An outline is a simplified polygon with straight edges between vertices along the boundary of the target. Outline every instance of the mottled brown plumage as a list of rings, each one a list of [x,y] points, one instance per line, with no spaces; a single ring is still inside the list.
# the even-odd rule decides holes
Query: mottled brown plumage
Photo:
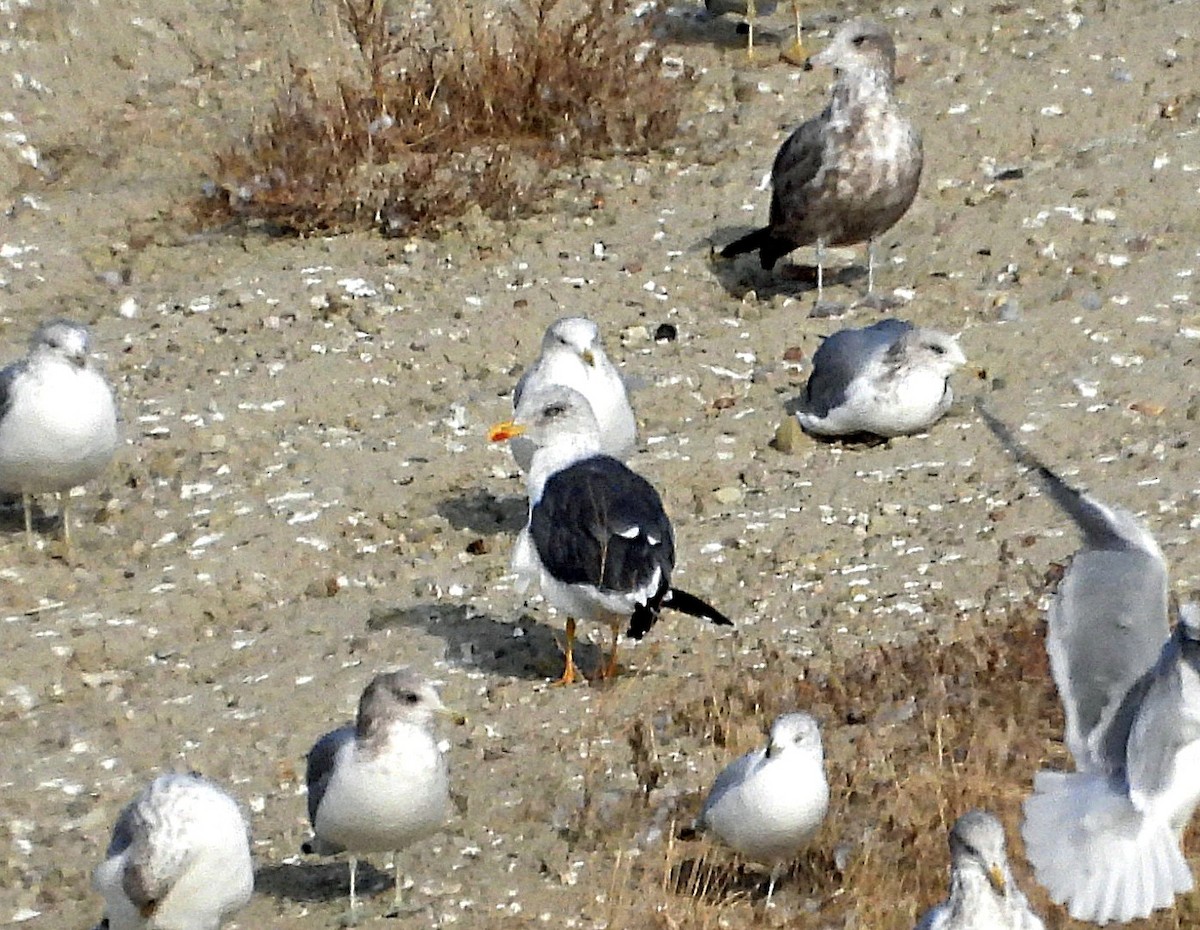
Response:
[[[873,240],[898,221],[915,199],[923,160],[920,134],[902,112],[894,96],[895,45],[886,28],[872,21],[857,19],[844,24],[824,51],[811,59],[812,64],[833,66],[836,76],[830,101],[822,113],[799,126],[778,150],[772,170],[773,192],[769,225],[727,245],[721,254],[726,257],[757,250],[764,269],[771,269],[781,257],[799,246],[817,245],[818,289],[823,286],[822,248],[868,242],[869,291],[873,289]]]

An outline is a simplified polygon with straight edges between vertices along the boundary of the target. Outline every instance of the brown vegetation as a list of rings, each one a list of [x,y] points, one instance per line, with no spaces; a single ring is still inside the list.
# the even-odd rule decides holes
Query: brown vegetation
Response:
[[[682,80],[665,75],[660,52],[630,13],[630,0],[586,0],[580,13],[566,13],[560,0],[520,0],[507,14],[483,25],[473,18],[455,22],[445,17],[426,35],[411,22],[390,21],[380,0],[340,0],[340,20],[354,40],[361,66],[325,93],[304,68],[292,63],[272,112],[245,140],[216,155],[209,192],[194,205],[198,219],[205,226],[235,221],[265,225],[285,233],[335,232],[376,226],[389,235],[425,234],[475,206],[493,218],[525,212],[549,188],[547,170],[585,157],[644,152],[661,147],[676,131]]]

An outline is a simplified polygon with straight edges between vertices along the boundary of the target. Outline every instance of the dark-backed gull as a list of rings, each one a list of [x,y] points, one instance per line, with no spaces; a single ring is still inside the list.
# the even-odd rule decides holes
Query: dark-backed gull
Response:
[[[1074,521],[1083,537],[1048,611],[1046,641],[1051,671],[1065,711],[1065,741],[1075,764],[1075,772],[1040,771],[1035,775],[1033,794],[1024,802],[1023,840],[1036,877],[1056,903],[1065,904],[1073,918],[1103,925],[1147,917],[1155,910],[1172,906],[1175,895],[1192,891],[1194,880],[1181,848],[1181,838],[1200,800],[1200,633],[1200,608],[1193,604],[1182,605],[1172,634],[1168,572],[1164,556],[1150,532],[1132,513],[1074,489],[1022,447],[1008,429],[985,410],[980,413],[1018,460],[1037,471],[1054,502]]]
[[[42,324],[33,335],[27,356],[0,371],[0,491],[22,497],[27,538],[32,540],[31,495],[52,492],[59,494],[64,542],[70,543],[69,497],[62,494],[96,477],[110,463],[118,444],[117,414],[112,391],[102,375],[88,364],[89,336],[87,327],[63,319]]]
[[[816,832],[827,814],[829,796],[821,735],[817,720],[807,713],[795,712],[779,716],[773,723],[767,744],[742,755],[719,773],[706,799],[697,826],[714,834],[743,857],[772,866],[766,904],[770,907],[776,883],[783,867]]]
[[[638,640],[649,631],[664,606],[726,626],[733,622],[698,598],[670,585],[675,556],[672,527],[655,487],[620,461],[602,453],[595,416],[584,397],[568,387],[553,385],[524,397],[514,419],[494,426],[488,436],[494,442],[525,434],[537,446],[526,479],[530,505],[529,518],[516,543],[512,563],[522,589],[536,578],[548,602],[566,614],[565,668],[559,682],[572,683],[580,675],[572,657],[577,620],[608,624],[613,634],[613,649],[598,678],[616,675],[619,630],[628,622],[627,635]]]
[[[588,401],[599,425],[601,452],[625,460],[635,449],[637,438],[637,424],[621,374],[605,354],[597,324],[581,316],[558,319],[545,331],[539,356],[520,378],[513,394],[513,410],[517,410],[523,397],[553,384],[564,385],[578,391]],[[535,445],[525,436],[516,436],[509,442],[510,449],[522,471],[528,472]]]
[[[451,814],[448,767],[432,728],[434,714],[463,720],[446,708],[432,684],[408,668],[376,675],[361,694],[355,723],[344,725],[322,736],[310,750],[307,760],[308,812],[315,836],[303,851],[323,855],[349,853],[350,897],[351,914],[357,909],[356,880],[358,854],[390,851],[394,858],[395,881],[394,900],[398,909],[403,898],[399,850],[442,829]]]
[[[966,361],[955,337],[933,329],[915,327],[909,322],[888,318],[861,329],[842,329],[824,340],[813,357],[813,368],[795,414],[800,424],[808,432],[824,436],[845,436],[863,432],[887,438],[917,432],[928,428],[948,411],[954,396],[949,383],[951,374]]]
[[[917,192],[923,160],[920,134],[902,111],[894,95],[895,46],[888,30],[869,20],[856,19],[843,24],[827,48],[809,60],[812,64],[833,66],[836,76],[830,101],[821,114],[805,122],[791,134],[778,151],[772,169],[773,192],[768,225],[726,246],[721,254],[727,257],[758,250],[762,267],[771,270],[779,259],[797,247],[815,244],[818,274],[818,302],[823,298],[824,247],[868,242],[868,293],[874,290],[874,239],[895,224],[909,208]]]
[[[1008,863],[1004,827],[992,814],[981,810],[971,810],[959,817],[950,831],[948,840],[951,857],[951,873],[948,899],[927,911],[917,926],[917,930],[1044,930],[1043,921],[1031,910],[1027,900],[1015,881]]]
[[[248,903],[255,883],[246,823],[238,804],[214,783],[194,774],[166,774],[158,776],[121,812],[115,824],[104,862],[93,871],[93,886],[106,900],[105,927],[109,930],[152,930],[158,928],[216,928]]]

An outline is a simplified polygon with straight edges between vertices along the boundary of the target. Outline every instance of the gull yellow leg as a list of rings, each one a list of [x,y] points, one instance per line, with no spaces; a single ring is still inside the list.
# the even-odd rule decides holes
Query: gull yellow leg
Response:
[[[747,23],[748,39],[747,56],[748,60],[753,61],[754,57],[754,32],[757,12],[755,0],[748,0],[747,5]]]
[[[573,650],[576,633],[576,621],[572,618],[567,618],[566,622],[564,651],[565,663],[563,672],[560,678],[556,680],[553,684],[564,685],[575,683],[583,677],[575,664],[573,657]]]
[[[614,625],[611,628],[613,636],[612,648],[607,662],[598,677],[605,680],[615,678],[618,674],[617,652],[618,653],[620,631],[618,626]]]

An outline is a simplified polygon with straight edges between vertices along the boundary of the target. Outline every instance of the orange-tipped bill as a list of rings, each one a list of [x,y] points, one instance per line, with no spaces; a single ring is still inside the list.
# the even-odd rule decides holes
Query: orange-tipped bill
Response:
[[[493,425],[488,432],[488,439],[492,442],[506,441],[522,434],[526,431],[526,427],[511,420]]]

